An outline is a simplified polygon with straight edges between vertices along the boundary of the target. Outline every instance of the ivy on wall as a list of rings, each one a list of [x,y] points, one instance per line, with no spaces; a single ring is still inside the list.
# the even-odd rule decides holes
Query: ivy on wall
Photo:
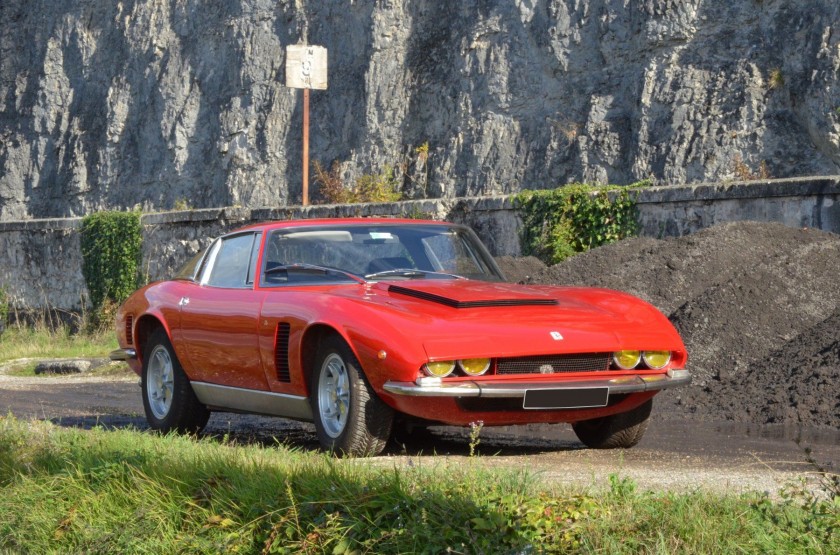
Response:
[[[573,255],[598,246],[636,235],[638,231],[638,218],[634,190],[647,183],[642,182],[628,187],[573,184],[550,190],[526,190],[514,196],[514,205],[523,220],[521,243],[523,254],[535,256],[550,264],[557,263]]]
[[[2,336],[8,318],[9,310],[9,296],[4,286],[0,284],[0,336]]]
[[[141,260],[142,230],[140,219],[140,212],[126,212],[106,211],[89,215],[83,218],[81,228],[82,271],[94,310],[99,310],[107,301],[119,303],[126,299],[139,285],[139,271]]]

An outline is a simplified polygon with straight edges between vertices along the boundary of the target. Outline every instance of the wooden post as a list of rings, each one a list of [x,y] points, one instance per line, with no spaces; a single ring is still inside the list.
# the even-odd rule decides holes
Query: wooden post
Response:
[[[309,202],[309,111],[310,89],[303,89],[303,174],[302,205],[307,206]]]
[[[309,135],[310,89],[327,90],[327,49],[321,46],[303,44],[286,46],[286,86],[292,88],[303,88],[303,119],[302,172],[302,205],[306,207],[309,203]]]

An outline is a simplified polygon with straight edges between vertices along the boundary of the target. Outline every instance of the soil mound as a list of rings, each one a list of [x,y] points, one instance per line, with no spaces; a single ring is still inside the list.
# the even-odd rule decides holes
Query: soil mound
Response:
[[[539,259],[533,256],[521,257],[501,256],[495,258],[496,263],[502,271],[507,280],[511,282],[525,282],[531,279],[531,277],[545,271],[546,265]]]
[[[599,248],[532,274],[527,283],[600,286],[627,291],[652,303],[670,318],[682,335],[689,352],[689,365],[695,382],[689,387],[659,395],[659,411],[712,420],[724,419],[764,423],[794,423],[840,427],[840,236],[811,229],[795,229],[772,223],[740,222],[717,226],[686,237],[661,240],[640,237]]]

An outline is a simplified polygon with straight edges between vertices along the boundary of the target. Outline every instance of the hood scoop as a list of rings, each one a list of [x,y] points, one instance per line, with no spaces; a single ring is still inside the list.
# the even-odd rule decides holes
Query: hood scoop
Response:
[[[396,285],[391,285],[387,288],[389,292],[403,295],[459,309],[468,308],[501,307],[530,306],[553,306],[559,304],[557,300],[552,298],[529,298],[525,297],[513,298],[479,298],[467,300],[460,300],[426,291],[404,287]]]

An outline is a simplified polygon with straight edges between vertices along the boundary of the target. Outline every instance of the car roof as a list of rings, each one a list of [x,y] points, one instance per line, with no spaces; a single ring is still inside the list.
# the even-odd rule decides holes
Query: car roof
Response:
[[[245,231],[256,230],[269,230],[286,228],[305,227],[346,226],[407,225],[441,225],[461,227],[457,224],[443,221],[410,219],[392,218],[322,218],[320,219],[309,219],[274,221],[255,224],[233,230],[226,235]]]

